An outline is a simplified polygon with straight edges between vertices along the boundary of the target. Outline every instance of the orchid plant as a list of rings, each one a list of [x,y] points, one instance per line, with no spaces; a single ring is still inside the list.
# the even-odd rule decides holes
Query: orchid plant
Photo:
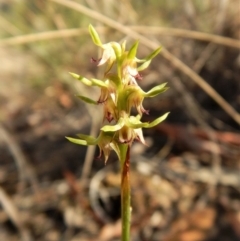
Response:
[[[65,137],[70,141],[76,144],[85,145],[98,145],[100,152],[99,157],[103,156],[106,163],[112,150],[118,155],[121,166],[121,205],[122,227],[122,241],[130,241],[130,223],[131,217],[130,194],[130,148],[135,140],[139,141],[145,145],[145,141],[142,132],[142,128],[150,128],[155,126],[167,118],[169,112],[151,122],[141,122],[142,114],[148,114],[148,111],[144,109],[142,104],[145,97],[153,97],[167,90],[166,83],[157,86],[146,92],[142,90],[137,82],[143,78],[139,72],[147,68],[154,57],[160,52],[161,48],[157,49],[144,59],[138,59],[136,56],[139,43],[137,40],[128,51],[126,48],[126,41],[121,44],[116,42],[102,43],[96,30],[90,24],[89,29],[90,34],[95,45],[102,49],[102,56],[99,60],[92,59],[98,66],[106,64],[106,66],[102,80],[93,78],[89,79],[77,74],[70,73],[73,77],[88,86],[95,86],[100,88],[100,96],[97,101],[85,96],[78,96],[81,100],[89,104],[102,105],[104,114],[104,123],[109,122],[101,127],[98,137],[94,137],[81,134],[77,134],[78,138]],[[136,116],[132,115],[132,108],[136,109],[138,114]]]

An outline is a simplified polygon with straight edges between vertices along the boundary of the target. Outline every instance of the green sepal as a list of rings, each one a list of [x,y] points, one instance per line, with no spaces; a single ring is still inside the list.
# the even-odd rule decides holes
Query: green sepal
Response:
[[[102,131],[107,132],[112,132],[120,130],[124,125],[124,121],[123,118],[120,118],[117,124],[115,125],[106,125],[101,128]]]
[[[107,88],[108,86],[104,81],[93,78],[92,79],[88,79],[82,76],[78,75],[74,73],[69,72],[71,76],[85,84],[85,85],[90,86],[94,86],[103,87]]]
[[[94,86],[104,87],[106,88],[109,86],[101,80],[96,79],[92,78],[91,81]]]
[[[149,123],[147,127],[144,128],[151,128],[157,125],[166,119],[170,112],[168,112],[166,113],[160,117],[156,119],[150,123]]]
[[[155,50],[145,58],[143,59],[136,59],[136,62],[141,63],[145,62],[149,60],[151,60],[156,56],[158,55],[162,48],[161,46]]]
[[[77,136],[81,139],[85,140],[91,145],[96,145],[98,141],[98,138],[93,137],[93,136],[82,134],[77,134]]]
[[[76,79],[80,81],[86,85],[88,86],[92,86],[92,81],[86,78],[81,76],[74,73],[69,72],[70,75]]]
[[[149,64],[150,66],[151,60],[149,60],[145,62],[136,69],[139,71],[141,71],[147,68],[148,68]]]
[[[140,41],[136,41],[131,48],[128,53],[128,54],[127,58],[130,59],[134,59],[136,56],[138,46],[139,42]]]
[[[146,57],[146,60],[148,60],[152,59],[159,54],[162,48],[161,45],[160,47],[153,51],[150,55]]]
[[[95,45],[100,46],[101,48],[102,44],[98,34],[92,25],[90,23],[88,30],[89,28],[89,32]]]
[[[75,144],[83,145],[87,146],[88,145],[96,145],[98,141],[98,139],[91,136],[82,134],[78,134],[77,136],[81,139],[76,138],[68,137],[65,138],[67,139],[71,142]]]
[[[67,139],[71,142],[75,144],[82,145],[89,145],[87,141],[85,140],[75,138],[67,137],[65,138]]]
[[[169,113],[169,112],[167,113],[151,122],[152,123],[145,122],[141,122],[138,117],[140,116],[138,115],[137,117],[131,116],[127,124],[127,126],[134,129],[143,128],[151,128],[157,125],[166,119]]]
[[[163,83],[163,84],[153,87],[152,89],[147,92],[144,93],[144,97],[153,97],[161,93],[165,92],[168,88],[169,87],[165,87],[167,83]]]
[[[81,99],[83,101],[89,104],[99,105],[98,104],[98,102],[87,97],[79,95],[76,96]]]
[[[136,129],[143,128],[148,128],[149,123],[144,122],[146,123],[141,122],[139,123],[129,122],[127,126],[130,128]]]
[[[140,59],[135,60],[140,63],[144,63],[138,67],[138,71],[141,71],[147,68],[150,64],[152,59],[160,52],[162,47],[160,47],[155,50],[149,55],[144,59],[140,60]]]

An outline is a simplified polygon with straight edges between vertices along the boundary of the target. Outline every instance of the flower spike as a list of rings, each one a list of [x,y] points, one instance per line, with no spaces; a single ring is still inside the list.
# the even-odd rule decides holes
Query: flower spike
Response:
[[[116,152],[120,159],[122,155],[121,145],[124,144],[131,146],[134,140],[140,141],[141,143],[145,144],[142,128],[150,128],[155,126],[167,118],[168,113],[167,113],[151,122],[141,122],[141,118],[143,114],[147,114],[150,112],[144,109],[143,102],[145,98],[151,98],[166,91],[168,88],[165,83],[154,87],[145,93],[138,84],[138,81],[142,79],[141,71],[148,67],[152,60],[160,51],[161,47],[158,48],[145,58],[140,60],[136,57],[139,44],[137,40],[127,51],[125,41],[121,44],[116,42],[102,43],[98,34],[92,25],[89,25],[89,32],[93,41],[93,43],[102,49],[102,56],[97,60],[92,58],[92,62],[96,62],[97,66],[106,65],[103,80],[93,78],[89,79],[77,74],[70,73],[73,77],[88,86],[97,86],[100,90],[100,95],[97,101],[82,95],[77,95],[81,100],[89,104],[100,105],[103,107],[103,117],[109,124],[101,127],[99,136],[96,138],[84,135],[78,135],[78,138],[67,137],[68,140],[76,144],[85,145],[98,145],[100,150],[99,158],[103,155],[106,163],[112,150]],[[138,114],[137,116],[132,115],[132,110],[133,108],[137,110]]]

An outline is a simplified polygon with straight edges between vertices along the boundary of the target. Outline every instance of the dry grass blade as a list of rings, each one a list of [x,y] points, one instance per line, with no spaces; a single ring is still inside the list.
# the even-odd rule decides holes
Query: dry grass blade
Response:
[[[19,214],[18,210],[11,199],[1,187],[0,188],[0,202],[2,205],[2,206],[16,227],[21,228],[23,224]]]
[[[170,36],[185,38],[195,39],[197,40],[209,42],[229,47],[236,48],[240,49],[240,41],[238,40],[211,34],[183,29],[167,28],[162,27],[144,26],[127,26],[131,29],[144,34],[148,34],[150,33],[156,35],[156,34]],[[87,28],[76,28],[74,29],[55,30],[44,32],[25,35],[8,38],[0,40],[0,46],[8,46],[24,44],[30,43],[38,41],[54,39],[61,38],[67,38],[81,35],[88,34]],[[100,33],[104,32],[107,28],[96,26],[96,30]]]
[[[240,49],[240,42],[239,40],[212,34],[205,33],[197,31],[188,30],[186,29],[166,28],[162,27],[144,26],[133,26],[132,29],[138,32],[145,34],[145,33],[150,34],[148,33],[154,34],[158,34],[162,35],[178,37],[185,38],[189,38],[213,43],[226,46]]]
[[[12,199],[8,196],[4,190],[0,187],[0,203],[1,203],[3,208],[8,215],[13,224],[16,226],[21,234],[21,240],[24,241],[31,241],[32,239],[30,233],[27,228],[26,228],[21,215],[20,215],[19,211],[16,206]]]
[[[166,49],[162,47],[161,55],[165,58],[172,63],[175,67],[181,71],[189,77],[207,93],[228,115],[240,125],[240,114],[221,96],[201,77],[194,72],[194,71],[173,55]],[[158,48],[160,43],[152,41],[126,26],[109,18],[78,3],[70,1],[64,0],[49,0],[55,2],[62,5],[70,8],[80,12],[105,24],[133,38],[133,39],[137,39],[141,41],[141,43],[147,46],[152,49]]]
[[[1,40],[0,41],[0,47],[3,46],[9,46],[23,44],[39,41],[53,39],[60,38],[64,38],[69,37],[78,36],[82,34],[88,34],[88,32],[87,28],[79,28],[75,29],[69,29],[59,30],[49,31],[41,33],[37,33],[20,36],[17,36]],[[105,29],[103,28],[98,28],[99,32],[101,32]]]
[[[0,15],[0,26],[2,29],[10,34],[14,35],[21,34],[21,30],[16,27],[16,26],[7,20],[7,19]]]

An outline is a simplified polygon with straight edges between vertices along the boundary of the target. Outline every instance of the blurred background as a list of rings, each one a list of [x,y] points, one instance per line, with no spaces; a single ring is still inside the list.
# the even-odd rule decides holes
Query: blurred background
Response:
[[[132,241],[240,241],[240,55],[239,51],[240,0],[148,0],[131,1],[101,0],[71,0],[0,0],[0,240],[13,241],[67,241],[120,240],[120,209],[118,159],[112,154],[107,164],[96,158],[100,150],[71,144],[64,137],[82,133],[97,136],[102,122],[102,106],[87,106],[75,96],[81,94],[97,99],[99,94],[97,89],[87,88],[68,74],[72,72],[88,77],[101,78],[103,70],[89,61],[100,56],[99,49],[93,44],[88,31],[88,25],[92,24],[97,30],[103,42],[127,40],[128,48],[136,39],[140,40],[138,57],[143,58],[159,46],[163,46],[163,50],[152,62],[149,68],[141,73],[144,78],[138,82],[145,91],[156,85],[167,82],[170,89],[160,96],[145,100],[143,106],[151,112],[142,119],[148,121],[170,111],[169,117],[160,125],[150,130],[144,130],[147,146],[135,142],[132,148],[131,182],[132,188]]]

